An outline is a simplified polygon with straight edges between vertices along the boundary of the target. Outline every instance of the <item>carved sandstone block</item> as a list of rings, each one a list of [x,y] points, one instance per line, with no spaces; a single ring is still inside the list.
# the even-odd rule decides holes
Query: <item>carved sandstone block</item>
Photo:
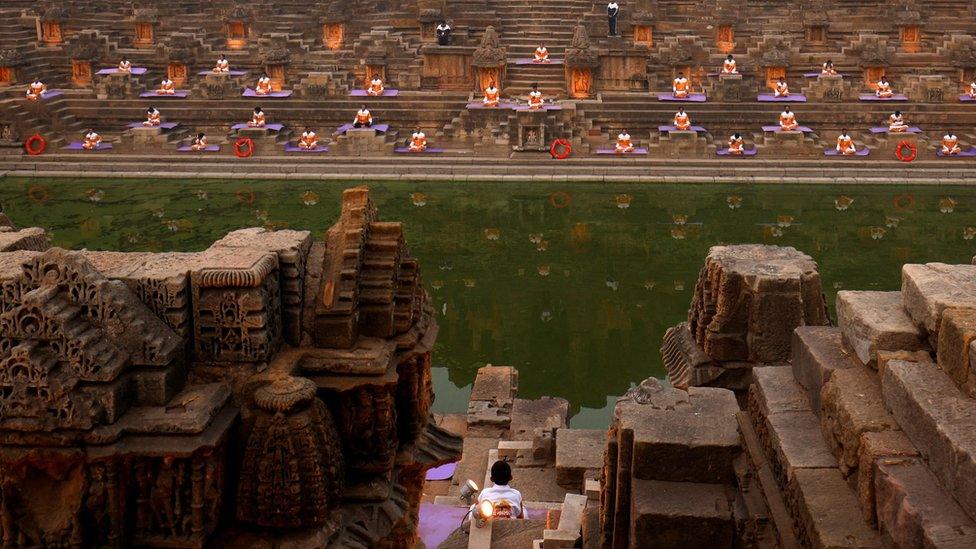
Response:
[[[928,264],[905,264],[902,269],[902,285],[901,289],[905,307],[915,324],[927,331],[931,342],[936,343],[944,309],[953,307],[976,308],[976,265],[951,265],[940,263]]]
[[[862,516],[867,523],[875,525],[877,521],[875,486],[879,462],[885,458],[902,457],[918,457],[918,452],[903,431],[880,431],[878,432],[867,432],[862,435],[859,447],[859,462],[856,474],[856,488],[862,511]]]
[[[877,351],[882,350],[892,351],[899,350],[915,351],[928,348],[925,334],[917,328],[905,310],[900,292],[842,291],[838,293],[836,303],[838,323],[844,334],[845,341],[850,345],[861,364],[876,367]]]
[[[966,309],[952,308],[945,310],[939,334],[937,359],[939,366],[948,374],[953,381],[971,397],[976,397],[976,354],[974,350],[976,346],[976,309]]]
[[[797,328],[793,336],[792,369],[797,382],[806,390],[813,409],[816,413],[820,412],[820,400],[822,387],[836,370],[854,367],[857,363],[855,357],[844,347],[842,339],[842,331],[838,328],[820,326]]]

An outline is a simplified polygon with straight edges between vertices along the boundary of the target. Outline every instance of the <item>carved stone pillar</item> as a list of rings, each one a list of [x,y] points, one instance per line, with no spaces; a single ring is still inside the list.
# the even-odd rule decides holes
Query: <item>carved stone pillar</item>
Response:
[[[501,47],[499,38],[494,28],[490,25],[485,31],[480,44],[473,54],[472,64],[476,69],[475,91],[480,93],[492,83],[498,88],[502,90],[505,68],[507,62],[505,49]]]
[[[591,45],[584,25],[580,24],[576,26],[571,44],[566,52],[565,67],[565,76],[567,80],[567,89],[571,97],[579,99],[588,98],[593,92],[593,70],[600,65],[597,51]]]

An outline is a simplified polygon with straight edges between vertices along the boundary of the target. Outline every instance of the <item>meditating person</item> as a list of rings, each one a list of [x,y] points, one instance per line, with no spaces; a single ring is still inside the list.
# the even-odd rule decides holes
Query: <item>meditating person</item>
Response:
[[[886,80],[884,76],[882,75],[876,85],[876,96],[879,98],[889,98],[894,95],[890,85]]]
[[[852,155],[856,153],[856,149],[853,140],[845,127],[841,132],[837,139],[836,146],[836,151],[841,154],[846,155]]]
[[[538,83],[532,83],[532,89],[529,94],[528,104],[530,109],[541,109],[544,105],[544,101],[542,92],[538,88]]]
[[[968,94],[970,98],[976,99],[976,80],[969,85],[969,87]]]
[[[118,72],[123,73],[131,73],[132,68],[131,64],[127,58],[123,57],[119,63],[117,68]]]
[[[675,98],[685,98],[689,96],[690,92],[690,84],[687,78],[684,77],[683,73],[678,73],[677,77],[673,80],[672,93]]]
[[[947,132],[942,139],[941,151],[943,155],[958,155],[961,151],[957,136],[951,132]]]
[[[889,132],[896,133],[902,133],[907,131],[909,127],[905,122],[902,114],[900,110],[897,110],[889,116],[888,126]]]
[[[774,92],[774,97],[787,97],[790,95],[787,83],[783,77],[780,77],[775,85]]]
[[[626,129],[623,129],[620,134],[618,134],[615,148],[615,152],[618,154],[629,153],[634,151],[634,147],[630,135]]]
[[[438,44],[442,46],[446,46],[450,44],[451,39],[452,29],[446,21],[442,21],[436,28],[436,33]]]
[[[370,112],[364,104],[359,110],[356,115],[353,124],[353,128],[361,128],[365,127],[368,128],[372,126],[373,120]]]
[[[607,4],[607,9],[609,32],[609,36],[617,36],[617,17],[619,13],[619,5],[613,0],[612,0]]]
[[[31,100],[37,100],[41,99],[43,95],[47,90],[47,88],[45,84],[39,80],[34,80],[28,87],[26,94],[26,99]]]
[[[674,114],[673,123],[674,127],[678,130],[685,131],[691,129],[691,123],[689,115],[681,108]]]
[[[82,147],[86,150],[93,150],[97,148],[102,141],[102,139],[100,135],[92,129],[88,129],[86,133],[83,140]]]
[[[508,485],[512,478],[512,468],[507,462],[499,460],[492,465],[490,472],[490,479],[493,485],[482,490],[478,497],[478,503],[472,507],[472,512],[477,512],[483,501],[490,501],[493,512],[491,516],[495,519],[524,518],[524,510],[522,506],[522,496],[520,492]]]
[[[367,89],[367,94],[370,96],[382,96],[385,90],[382,79],[378,75],[374,75]]]
[[[161,116],[159,111],[152,105],[147,111],[147,119],[143,122],[143,126],[150,127],[158,127],[161,123]]]
[[[418,127],[413,133],[410,140],[409,151],[412,152],[422,152],[426,150],[427,146],[427,139],[425,133]]]
[[[263,74],[258,80],[256,85],[255,92],[258,95],[268,95],[272,93],[272,83],[270,78],[267,74]]]
[[[780,129],[783,131],[794,131],[798,126],[794,113],[787,106],[784,111],[780,114],[779,121]]]
[[[248,126],[256,128],[264,127],[266,123],[265,115],[262,110],[260,106],[254,108],[252,115],[252,119],[248,122]]]
[[[500,100],[500,93],[492,80],[484,91],[483,104],[486,107],[498,107]]]
[[[212,69],[214,73],[227,73],[230,71],[230,67],[229,62],[225,56],[226,55],[221,54],[218,59],[213,69]]]
[[[820,74],[826,76],[832,76],[838,74],[834,67],[832,60],[828,59],[822,66]]]
[[[545,46],[540,44],[534,51],[534,62],[539,63],[546,63],[550,62],[549,56],[549,52]]]
[[[174,95],[176,92],[175,85],[173,81],[167,77],[164,77],[160,84],[160,86],[157,90],[157,95]]]
[[[736,62],[733,55],[729,54],[723,63],[721,74],[738,74]]]
[[[314,149],[318,146],[318,141],[316,133],[308,127],[306,127],[302,134],[297,146],[301,149],[309,150]]]
[[[204,133],[200,132],[192,141],[190,147],[192,151],[204,151],[207,147],[206,137]]]
[[[744,153],[744,142],[742,137],[738,132],[733,133],[728,142],[728,150],[729,154],[740,155]]]

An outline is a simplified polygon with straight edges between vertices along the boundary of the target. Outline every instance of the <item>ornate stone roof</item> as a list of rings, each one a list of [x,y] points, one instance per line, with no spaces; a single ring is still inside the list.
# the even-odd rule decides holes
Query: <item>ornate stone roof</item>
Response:
[[[506,56],[505,49],[501,47],[499,38],[493,26],[488,26],[485,31],[480,44],[473,53],[472,65],[479,67],[497,67],[506,64]]]
[[[565,62],[567,66],[582,68],[592,68],[599,65],[599,55],[597,50],[592,47],[585,26],[579,22],[576,26],[570,47],[566,51]]]
[[[15,49],[11,49],[0,49],[0,67],[14,67],[22,65],[24,62],[24,57],[22,53]]]
[[[93,61],[99,60],[104,50],[104,44],[98,41],[92,36],[85,35],[77,37],[69,42],[66,47],[70,57],[74,60]]]

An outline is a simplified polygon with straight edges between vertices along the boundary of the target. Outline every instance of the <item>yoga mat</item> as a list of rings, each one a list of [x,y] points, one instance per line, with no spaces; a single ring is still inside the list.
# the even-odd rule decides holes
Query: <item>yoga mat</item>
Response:
[[[869,155],[870,151],[871,150],[866,147],[855,151],[854,155],[846,155],[841,153],[834,148],[829,148],[824,151],[825,156],[832,157],[865,157]]]
[[[128,128],[159,128],[165,130],[170,130],[175,128],[180,124],[175,122],[163,122],[156,126],[146,126],[141,122],[132,122],[127,125]]]
[[[555,59],[550,56],[549,62],[536,62],[534,58],[520,58],[516,59],[515,64],[518,65],[563,65],[564,61],[561,59]]]
[[[286,152],[313,153],[323,153],[328,152],[329,148],[319,145],[314,148],[310,149],[304,149],[290,143],[285,145],[284,150]]]
[[[368,130],[372,129],[381,134],[387,132],[389,128],[389,124],[375,124],[370,128],[365,128],[367,127],[357,129],[353,127],[353,124],[347,123],[337,128],[337,133],[341,135],[346,133],[352,130],[359,131]]]
[[[466,105],[466,108],[470,110],[513,110],[516,106],[515,104],[511,103],[500,102],[497,107],[489,107],[485,106],[482,102],[471,102]]]
[[[602,148],[596,150],[596,155],[607,155],[622,156],[643,155],[647,155],[649,151],[645,148],[635,148],[633,151],[625,153],[618,153],[615,148]]]
[[[882,98],[878,97],[874,94],[859,94],[859,101],[908,101],[907,95],[901,94],[895,94],[891,97],[886,98]]]
[[[445,152],[445,149],[441,148],[437,148],[427,147],[424,151],[420,152],[413,152],[409,150],[409,147],[398,147],[394,149],[394,153],[415,154],[437,154]]]
[[[175,98],[187,98],[189,93],[188,91],[177,91],[172,94],[161,94],[155,90],[141,93],[139,97],[144,98],[148,98],[153,97],[166,99]]]
[[[804,73],[804,78],[819,78],[823,74],[819,71],[815,72]],[[824,77],[829,78],[833,78],[838,77],[843,78],[843,74],[838,73],[834,75],[823,75]]]
[[[358,97],[395,97],[399,95],[399,90],[395,89],[389,89],[384,89],[382,94],[378,96],[373,95],[369,95],[368,91],[363,89],[358,89],[350,91],[349,96]]]
[[[902,132],[890,132],[888,127],[886,126],[884,127],[874,127],[870,128],[870,132],[874,134],[887,133],[894,135],[901,134],[913,134],[920,133],[923,131],[918,127],[910,126],[906,131]]]
[[[106,68],[99,71],[95,74],[100,75],[124,74],[116,68]],[[134,75],[142,75],[147,72],[147,68],[139,67],[132,67],[129,74]]]
[[[45,101],[50,100],[63,95],[62,91],[56,90],[49,90],[41,94],[40,100]]]
[[[269,94],[263,95],[258,95],[254,89],[250,88],[246,88],[242,94],[243,97],[278,98],[287,98],[291,96],[293,92],[289,90],[285,91],[274,91]]]
[[[201,151],[193,151],[190,145],[183,145],[177,148],[177,152],[194,152],[198,153],[209,152],[216,152],[220,150],[220,145],[210,145],[206,146],[205,150]]]
[[[95,149],[84,149],[83,142],[72,142],[62,149],[69,150],[77,150],[85,152],[91,152],[111,150],[113,148],[111,144],[103,142],[98,145]]]
[[[702,132],[706,132],[705,128],[701,126],[693,125],[687,130],[679,130],[673,125],[662,125],[657,127],[660,132],[668,132],[687,131]]]
[[[976,102],[976,99],[967,94],[960,94],[958,98],[959,102]]]
[[[939,145],[939,149],[936,151],[937,156],[946,158],[965,157],[972,157],[976,156],[976,147],[972,148],[968,150],[963,150],[959,153],[954,155],[947,155],[943,153],[941,149],[941,145]]]
[[[210,70],[205,71],[201,71],[197,74],[202,76],[211,75],[216,75],[239,76],[243,76],[247,74],[247,71],[237,70],[231,70],[227,72],[217,72]]]
[[[774,94],[769,93],[765,94],[759,94],[758,99],[759,102],[806,102],[807,100],[806,95],[792,93],[788,96],[784,97],[775,97]]]
[[[789,133],[780,129],[782,128],[778,125],[764,125],[761,129],[765,132],[778,132]],[[808,133],[813,131],[809,127],[803,126],[799,126],[795,129],[789,132],[799,132]]]
[[[267,123],[262,127],[270,131],[279,132],[284,128],[283,124],[277,123]],[[253,127],[248,125],[248,123],[237,123],[231,127],[232,130],[251,129],[261,129],[261,127]]]
[[[439,481],[451,479],[459,463],[460,462],[452,462],[440,466],[429,469],[426,474],[425,480],[432,481]]]
[[[659,101],[678,102],[707,102],[707,97],[703,94],[699,94],[693,93],[684,98],[678,98],[673,96],[672,92],[662,92],[657,95]]]
[[[754,156],[757,154],[758,150],[755,146],[752,148],[744,148],[742,154],[731,154],[727,148],[723,148],[716,151],[718,156],[727,156],[732,158]]]
[[[452,506],[429,503],[420,503],[419,518],[417,531],[420,538],[426,547],[431,548],[437,547],[447,539],[457,528],[461,527],[470,509],[466,506]],[[544,520],[548,514],[546,509],[525,508],[526,519],[539,520]]]
[[[558,105],[547,104],[540,108],[531,108],[527,105],[519,105],[515,106],[513,110],[522,112],[527,111],[553,111],[562,110],[562,106]]]

